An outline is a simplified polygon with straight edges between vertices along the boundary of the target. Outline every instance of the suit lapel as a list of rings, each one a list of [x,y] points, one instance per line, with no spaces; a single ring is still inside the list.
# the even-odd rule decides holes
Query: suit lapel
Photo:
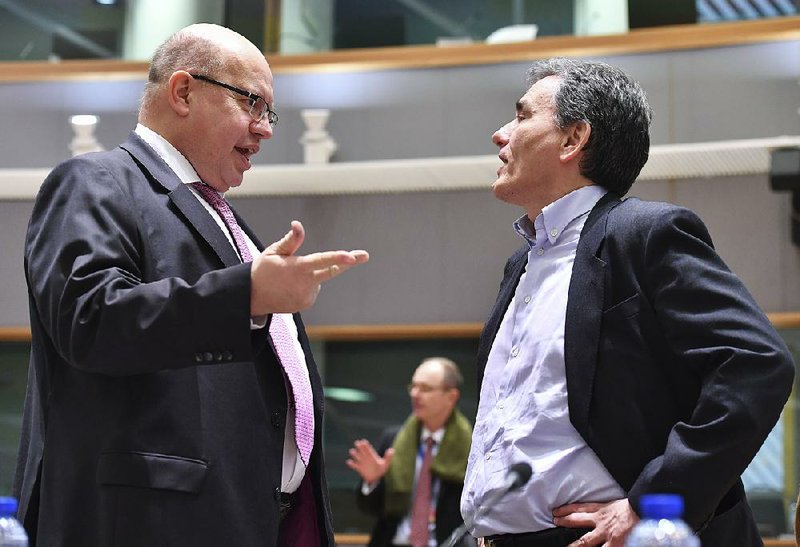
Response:
[[[122,148],[127,151],[151,181],[164,189],[173,203],[191,226],[195,229],[211,248],[225,266],[232,266],[241,263],[240,259],[223,232],[189,188],[176,175],[153,149],[148,145],[136,134],[132,132]]]
[[[260,240],[234,208],[232,206],[232,210],[237,222],[245,233],[255,245],[258,249],[263,251],[264,247]]]
[[[577,249],[570,282],[566,314],[564,347],[568,398],[571,422],[584,438],[588,438],[588,417],[596,368],[604,300],[604,283],[606,263],[599,256],[605,238],[608,214],[621,201],[611,193],[607,193],[592,210],[584,226]]]
[[[480,392],[483,376],[489,353],[503,318],[514,294],[527,262],[528,245],[519,248],[509,260],[496,302],[491,314],[482,331],[479,343],[478,366],[478,391]]]
[[[169,195],[170,199],[181,212],[187,220],[198,232],[214,251],[226,267],[241,264],[240,258],[220,227],[187,186],[181,183]]]

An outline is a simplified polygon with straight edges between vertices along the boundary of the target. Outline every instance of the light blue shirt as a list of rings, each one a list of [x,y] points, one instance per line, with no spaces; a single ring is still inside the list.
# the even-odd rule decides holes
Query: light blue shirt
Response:
[[[575,502],[601,502],[625,497],[625,493],[608,472],[569,421],[564,354],[564,329],[569,285],[580,234],[590,211],[607,191],[599,186],[588,186],[574,191],[545,207],[532,224],[527,215],[515,222],[515,229],[529,243],[528,262],[490,350],[484,375],[460,510],[470,531],[476,538],[495,534],[532,532],[554,527],[552,511],[559,506]],[[529,462],[533,471],[531,479],[524,487],[505,496],[475,522],[476,512],[491,493],[503,485],[510,465],[520,462]]]

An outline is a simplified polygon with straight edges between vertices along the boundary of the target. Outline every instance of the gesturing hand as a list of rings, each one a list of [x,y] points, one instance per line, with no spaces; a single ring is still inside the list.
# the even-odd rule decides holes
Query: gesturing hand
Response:
[[[304,241],[304,229],[300,221],[292,221],[290,231],[279,240],[271,244],[259,255],[254,258],[251,267],[251,317],[261,316],[271,313],[292,313],[306,309],[313,305],[323,283],[339,275],[353,266],[367,262],[370,255],[364,250],[319,252],[303,256],[295,254]]]
[[[386,473],[390,465],[394,455],[394,448],[387,449],[383,457],[378,454],[368,440],[361,439],[354,442],[353,448],[349,449],[350,458],[346,462],[347,466],[357,472],[365,483],[370,484],[375,482],[382,478]]]

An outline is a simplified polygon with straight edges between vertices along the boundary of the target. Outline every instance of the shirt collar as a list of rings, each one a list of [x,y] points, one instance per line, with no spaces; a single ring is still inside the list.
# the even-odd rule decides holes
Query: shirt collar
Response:
[[[573,191],[544,207],[533,222],[525,214],[514,223],[514,230],[528,243],[529,247],[542,246],[545,240],[549,241],[551,245],[555,244],[559,237],[570,224],[582,216],[588,213],[607,192],[605,188],[595,185],[588,185]]]
[[[191,164],[173,145],[162,136],[156,132],[142,124],[138,123],[134,131],[138,135],[159,155],[184,184],[190,184],[201,180]]]
[[[436,445],[440,445],[444,436],[445,432],[445,428],[441,428],[433,432],[423,426],[422,430],[421,439],[422,444],[428,437],[432,437]]]

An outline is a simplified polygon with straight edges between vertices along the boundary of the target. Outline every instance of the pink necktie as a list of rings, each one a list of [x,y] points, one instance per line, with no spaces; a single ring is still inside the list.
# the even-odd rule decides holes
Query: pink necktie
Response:
[[[303,463],[308,467],[310,454],[313,448],[314,436],[313,396],[309,379],[303,364],[294,348],[294,340],[283,315],[273,314],[270,324],[269,333],[273,347],[280,361],[288,381],[295,408],[295,438]],[[220,216],[227,227],[244,262],[252,262],[252,256],[241,228],[238,224],[229,205],[219,193],[201,182],[196,182],[192,185]]]
[[[435,440],[429,436],[425,441],[425,450],[422,464],[418,478],[415,493],[411,514],[411,525],[410,542],[413,547],[427,547],[429,534],[429,524],[431,513],[432,479],[430,469],[432,458],[432,448]]]
[[[221,195],[212,188],[201,182],[194,182],[192,185],[220,216],[228,229],[240,254],[242,262],[252,262],[253,259],[248,246],[244,235],[229,205]]]

